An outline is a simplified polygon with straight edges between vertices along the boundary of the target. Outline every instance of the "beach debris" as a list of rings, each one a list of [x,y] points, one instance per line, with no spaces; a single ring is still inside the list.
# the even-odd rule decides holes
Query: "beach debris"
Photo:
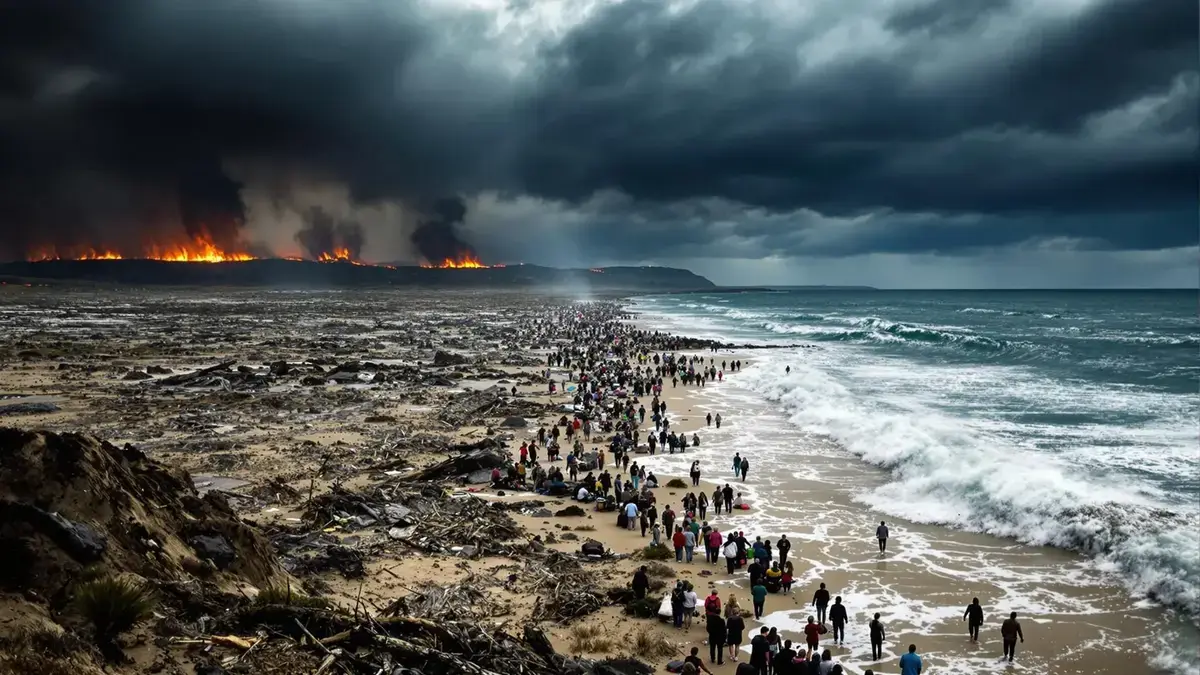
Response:
[[[403,477],[404,481],[452,480],[481,471],[487,471],[489,481],[491,470],[495,468],[503,468],[511,459],[501,451],[489,446],[467,451]]]
[[[466,364],[470,362],[469,358],[465,356],[444,351],[439,350],[435,353],[432,364],[436,367],[442,367]]]
[[[606,604],[606,595],[597,588],[593,580],[594,575],[584,569],[576,557],[554,550],[547,550],[544,556],[527,559],[523,573],[530,583],[530,587],[537,591],[539,595],[531,615],[534,620],[552,621],[564,625],[595,612]]]
[[[60,411],[60,407],[54,403],[46,402],[17,402],[13,403],[0,404],[0,416],[9,415],[20,415],[47,414]]]

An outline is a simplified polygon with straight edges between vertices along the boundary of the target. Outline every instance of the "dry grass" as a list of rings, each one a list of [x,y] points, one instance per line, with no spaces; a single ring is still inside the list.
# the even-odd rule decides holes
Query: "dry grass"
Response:
[[[74,675],[102,675],[102,671],[96,664],[98,655],[94,654],[94,649],[70,633],[39,629],[15,631],[12,635],[0,638],[0,674]]]
[[[322,598],[316,598],[297,593],[288,588],[277,588],[263,588],[255,598],[255,603],[261,605],[281,605],[323,609],[331,607],[329,601]]]
[[[640,631],[634,636],[632,644],[632,654],[642,659],[651,660],[673,656],[679,653],[678,647],[665,635],[656,631]]]
[[[672,578],[676,576],[676,572],[674,568],[664,563],[655,561],[646,565],[646,571],[647,575],[653,578]]]
[[[579,655],[586,654],[607,654],[613,649],[613,640],[607,636],[599,625],[593,624],[578,624],[570,630],[570,648],[573,654]]]

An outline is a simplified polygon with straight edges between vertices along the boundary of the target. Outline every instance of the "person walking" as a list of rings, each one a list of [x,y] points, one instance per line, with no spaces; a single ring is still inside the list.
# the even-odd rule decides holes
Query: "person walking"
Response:
[[[819,641],[821,633],[821,625],[816,622],[813,616],[807,616],[807,622],[804,629],[806,644],[809,649],[815,652],[819,647]]]
[[[726,622],[727,629],[726,642],[729,654],[729,658],[733,661],[737,663],[739,650],[744,638],[745,624],[744,620],[738,610],[734,609],[731,613]]]
[[[978,642],[979,631],[984,621],[984,614],[983,609],[977,596],[966,608],[963,619],[968,621],[969,635],[972,642]]]
[[[720,489],[718,486],[712,493],[711,505],[714,510],[714,515],[720,515],[722,511],[723,497]]]
[[[741,462],[741,458],[740,453],[735,453],[733,460],[733,472],[736,479],[740,471]]]
[[[644,599],[650,584],[646,566],[641,566],[635,573],[633,577],[631,586],[635,593],[635,597],[639,599]]]
[[[887,542],[889,535],[889,530],[884,521],[882,521],[876,531],[876,536],[879,546],[879,550],[881,554],[886,552]]]
[[[696,544],[696,535],[694,530],[690,528],[684,531],[684,545],[686,561],[689,564],[693,562],[694,552]]]
[[[726,561],[728,574],[732,575],[736,572],[739,550],[733,534],[730,534],[728,539],[722,548],[722,553]]]
[[[747,476],[750,464],[747,458],[743,458],[740,465],[740,471],[742,483],[746,481]]]
[[[827,610],[831,595],[824,583],[820,583],[819,588],[814,594],[812,604],[816,608],[817,614],[817,622],[823,624],[826,622]]]
[[[751,654],[750,663],[755,669],[756,675],[768,675],[769,665],[769,643],[768,639],[769,629],[765,626],[760,629],[760,633],[751,640]]]
[[[724,655],[727,633],[727,625],[725,620],[720,614],[719,608],[715,614],[707,611],[707,600],[706,603],[706,627],[710,651],[710,662],[721,666],[724,662]],[[717,591],[713,590],[714,596]]]
[[[1024,638],[1020,623],[1017,620],[1017,612],[1012,611],[1008,619],[1004,621],[1001,627],[1001,632],[1003,640],[1004,656],[1011,664],[1015,657],[1016,645],[1018,637],[1023,644]]]
[[[791,542],[787,538],[786,534],[780,536],[780,539],[775,546],[779,554],[779,562],[781,567],[785,566],[787,562],[787,558],[791,548]]]
[[[848,613],[846,607],[842,603],[842,596],[836,596],[833,606],[829,608],[829,619],[833,626],[834,643],[844,645],[845,643],[845,626],[848,621]]]
[[[768,593],[766,586],[764,584],[764,577],[760,576],[755,582],[751,590],[755,619],[761,619],[764,613],[765,600]]]
[[[886,631],[884,626],[880,620],[880,613],[875,613],[873,618],[869,625],[870,638],[872,653],[872,660],[877,661],[882,660],[883,643],[886,638]]]
[[[683,581],[677,581],[676,585],[672,591],[671,596],[671,602],[673,621],[673,625],[678,629],[682,628],[683,622],[684,603],[686,595],[686,590]]]
[[[698,598],[691,583],[685,581],[685,590],[683,606],[684,625],[685,629],[690,630],[693,616],[695,615],[698,602]]]
[[[682,527],[676,526],[672,539],[675,552],[676,562],[683,562],[684,556],[684,549],[687,539],[683,531]]]

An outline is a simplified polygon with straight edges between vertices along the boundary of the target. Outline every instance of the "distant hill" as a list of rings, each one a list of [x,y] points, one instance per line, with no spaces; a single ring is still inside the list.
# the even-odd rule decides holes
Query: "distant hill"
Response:
[[[400,266],[395,267],[273,259],[263,259],[243,262],[195,263],[142,260],[64,260],[0,263],[0,280],[23,283],[32,281],[114,283],[138,285],[221,286],[345,287],[366,286],[401,286],[447,288],[524,288],[543,287],[554,291],[595,290],[658,292],[717,288],[710,280],[684,269],[651,266],[641,267],[611,267],[588,269],[562,269],[526,264],[474,269],[453,269]]]

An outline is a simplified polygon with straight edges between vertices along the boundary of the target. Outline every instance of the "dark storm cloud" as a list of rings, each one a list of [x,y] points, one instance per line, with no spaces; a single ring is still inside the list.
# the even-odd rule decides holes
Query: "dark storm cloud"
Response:
[[[738,242],[748,250],[835,255],[866,251],[962,251],[1035,239],[1073,237],[1099,248],[1148,248],[1196,243],[1197,7],[1194,0],[1099,0],[1076,14],[1032,11],[1027,0],[914,0],[884,18],[872,2],[811,3],[800,18],[755,3],[703,0],[684,9],[656,0],[603,4],[578,24],[536,36],[501,31],[484,10],[438,9],[407,2],[87,0],[0,2],[0,256],[50,241],[138,242],[158,227],[235,238],[244,216],[230,164],[245,163],[342,182],[356,201],[398,200],[428,215],[412,241],[437,254],[466,246],[456,228],[464,216],[428,208],[442,195],[492,191],[539,199],[589,251],[596,237],[613,257],[643,255],[646,238],[664,242],[662,257],[685,250],[720,255]],[[490,238],[517,244],[541,221],[532,213]],[[596,208],[593,197],[606,191],[624,194],[619,204]],[[510,3],[508,12],[536,12],[538,3]],[[829,223],[866,214],[876,218],[843,227]],[[878,29],[848,32],[866,20]]]
[[[576,199],[602,184],[647,199],[668,200],[715,195],[774,208],[808,207],[836,214],[882,208],[960,212],[1069,212],[1159,208],[1165,196],[1177,206],[1195,198],[1194,158],[1186,147],[1164,157],[1108,156],[1103,164],[1061,166],[1071,152],[1087,164],[1089,147],[1063,147],[1060,138],[1076,138],[1087,117],[1168,89],[1177,76],[1196,72],[1196,4],[1187,0],[1115,0],[1100,5],[1084,16],[1052,22],[983,64],[930,81],[921,81],[924,37],[890,55],[851,57],[812,67],[796,57],[796,46],[767,27],[768,18],[738,12],[730,5],[708,2],[680,14],[653,0],[631,0],[608,9],[550,49],[541,95],[530,112],[541,123],[527,158],[526,177],[536,190]],[[738,34],[763,36],[714,65],[697,65]],[[971,58],[970,43],[961,45],[963,59]],[[1194,87],[1188,100],[1195,111]]]

